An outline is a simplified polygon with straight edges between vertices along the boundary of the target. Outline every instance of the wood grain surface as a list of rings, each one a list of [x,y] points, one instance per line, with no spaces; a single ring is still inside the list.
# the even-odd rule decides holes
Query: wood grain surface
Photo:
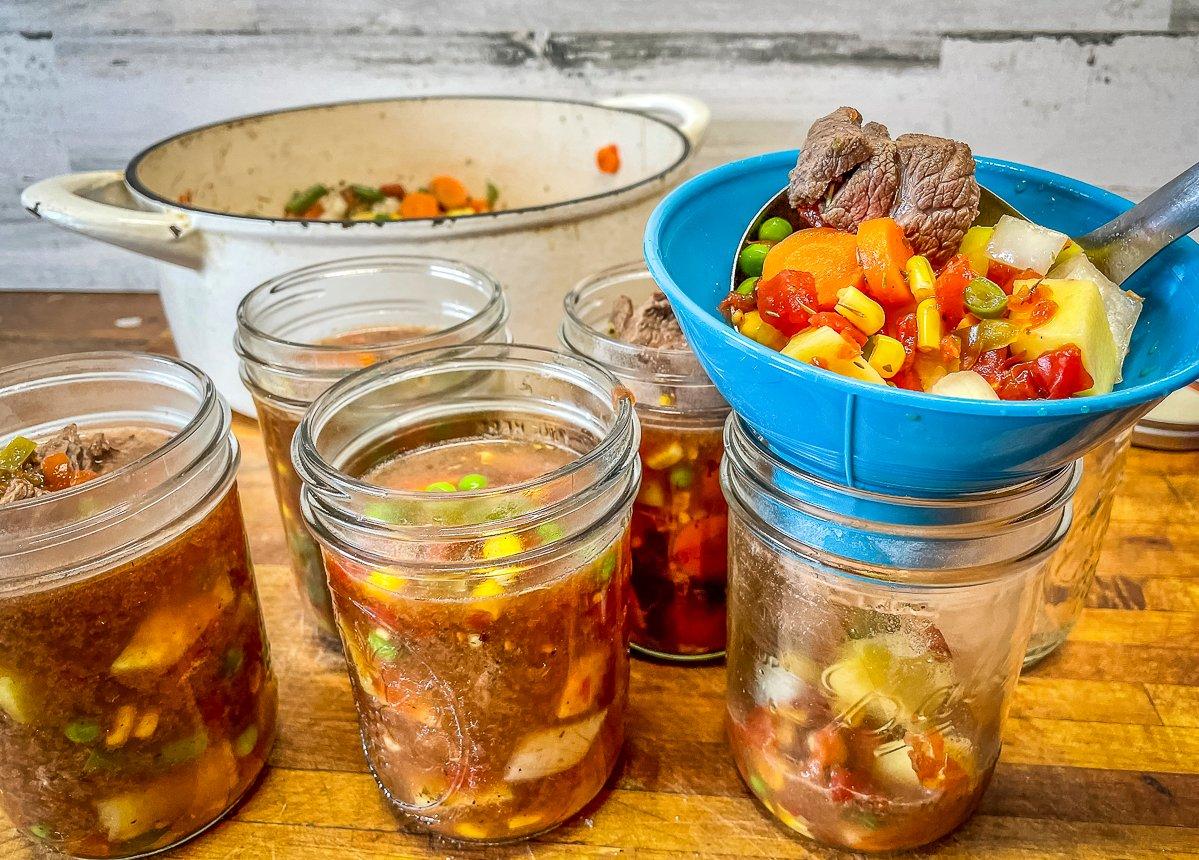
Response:
[[[1138,858],[1199,856],[1199,455],[1133,450],[1094,589],[1070,642],[1021,681],[1006,732],[1003,758],[979,813],[961,830],[920,854],[934,856]],[[670,668],[634,660],[624,759],[603,795],[572,822],[534,841],[504,848],[472,849],[409,831],[392,816],[363,761],[344,664],[318,647],[287,570],[283,536],[257,426],[241,417],[233,425],[244,451],[239,482],[281,691],[281,732],[268,769],[257,789],[222,823],[172,854],[182,858],[566,857],[629,854],[641,857],[844,857],[792,836],[775,825],[742,787],[724,746],[722,667]],[[56,295],[23,293],[0,297],[0,365],[51,354],[94,348],[171,349],[158,302],[152,295]],[[39,855],[0,818],[0,857],[31,858]]]

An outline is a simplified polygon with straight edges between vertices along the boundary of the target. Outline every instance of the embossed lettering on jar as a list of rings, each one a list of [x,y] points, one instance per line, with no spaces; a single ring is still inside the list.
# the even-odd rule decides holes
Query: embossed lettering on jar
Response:
[[[433,350],[390,361],[350,377],[320,397],[296,433],[293,453],[303,484],[305,518],[323,548],[339,627],[349,666],[366,757],[381,787],[400,813],[431,830],[461,840],[499,842],[527,837],[563,822],[596,796],[611,771],[621,747],[628,678],[626,611],[629,569],[628,517],[638,482],[637,427],[631,403],[608,374],[577,359],[534,347],[485,345]]]

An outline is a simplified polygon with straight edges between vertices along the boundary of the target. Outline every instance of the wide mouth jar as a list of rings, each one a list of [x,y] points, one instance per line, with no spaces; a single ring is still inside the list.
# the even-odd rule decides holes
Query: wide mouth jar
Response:
[[[739,417],[732,416],[727,426],[723,483],[730,507],[728,702],[732,751],[744,780],[775,817],[804,836],[854,851],[897,851],[932,842],[959,826],[975,810],[997,762],[1002,728],[1035,614],[1043,570],[1069,528],[1071,498],[1078,480],[1075,464],[1007,490],[934,500],[886,496],[832,485],[787,465]]]
[[[317,400],[297,430],[292,452],[302,481],[305,520],[324,550],[337,621],[350,668],[367,759],[386,795],[401,813],[436,832],[467,841],[507,841],[547,830],[580,810],[603,785],[621,747],[628,674],[626,622],[629,511],[638,483],[638,429],[631,400],[613,377],[591,363],[538,347],[487,344],[426,351],[386,362],[347,378]]]
[[[266,762],[275,731],[276,695],[234,478],[239,458],[226,407],[202,372],[181,361],[140,353],[84,353],[22,364],[0,371],[0,441],[21,437],[40,443],[35,454],[49,492],[0,505],[0,802],[14,825],[42,844],[78,857],[129,857],[160,850],[182,841],[217,820],[249,787]],[[51,465],[72,475],[69,485],[51,487]],[[19,472],[36,480],[38,469]]]
[[[642,486],[634,507],[632,535],[633,553],[631,632],[633,648],[648,656],[673,661],[710,660],[723,654],[726,634],[727,508],[720,487],[719,466],[723,450],[723,429],[729,408],[689,348],[664,348],[621,341],[612,323],[622,302],[630,309],[644,306],[658,288],[641,261],[610,268],[580,282],[565,298],[560,338],[567,348],[602,365],[633,393],[641,426]]]
[[[435,347],[487,341],[507,341],[508,307],[500,284],[484,271],[465,264],[433,257],[392,255],[353,258],[318,264],[281,275],[258,286],[238,305],[236,345],[243,379],[255,402],[288,545],[291,566],[301,595],[321,633],[331,642],[336,639],[331,605],[319,548],[304,526],[299,506],[300,481],[289,458],[293,434],[309,404],[339,379],[379,361]]]

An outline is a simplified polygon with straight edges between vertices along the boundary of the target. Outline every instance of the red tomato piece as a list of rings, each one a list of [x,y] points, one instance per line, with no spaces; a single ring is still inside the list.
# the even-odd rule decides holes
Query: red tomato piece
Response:
[[[785,335],[791,336],[809,326],[809,321],[818,305],[814,277],[808,272],[784,269],[769,279],[759,281],[757,285],[757,308],[763,319]]]
[[[837,313],[828,311],[823,311],[812,315],[809,322],[811,327],[825,326],[831,328],[858,347],[858,353],[867,340],[867,336],[853,325],[849,320]]]
[[[948,329],[954,329],[965,315],[963,295],[966,287],[978,275],[970,268],[969,259],[963,255],[954,255],[942,269],[936,280],[935,293],[938,305]]]
[[[1001,386],[999,392],[1001,399],[1064,399],[1093,386],[1093,380],[1083,364],[1081,351],[1077,346],[1070,344],[1055,350],[1048,352],[1033,360],[1015,364],[1010,369],[1010,381]],[[1030,391],[1030,397],[1015,396]],[[1011,395],[1005,397],[1005,391]]]

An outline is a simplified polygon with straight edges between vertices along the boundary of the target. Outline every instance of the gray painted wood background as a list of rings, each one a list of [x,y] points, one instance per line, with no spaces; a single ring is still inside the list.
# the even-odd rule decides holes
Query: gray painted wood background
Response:
[[[841,104],[853,104],[894,131],[923,130],[967,139],[977,152],[1035,163],[1138,197],[1199,159],[1199,0],[990,0],[914,0],[892,3],[863,0],[725,2],[721,0],[467,0],[463,2],[343,0],[0,0],[0,289],[154,289],[156,264],[34,221],[22,211],[16,195],[29,182],[56,173],[121,166],[145,144],[197,124],[276,107],[355,97],[473,92],[594,97],[637,91],[678,91],[705,99],[713,108],[715,123],[696,164],[699,169],[754,152],[795,146],[810,120]]]

